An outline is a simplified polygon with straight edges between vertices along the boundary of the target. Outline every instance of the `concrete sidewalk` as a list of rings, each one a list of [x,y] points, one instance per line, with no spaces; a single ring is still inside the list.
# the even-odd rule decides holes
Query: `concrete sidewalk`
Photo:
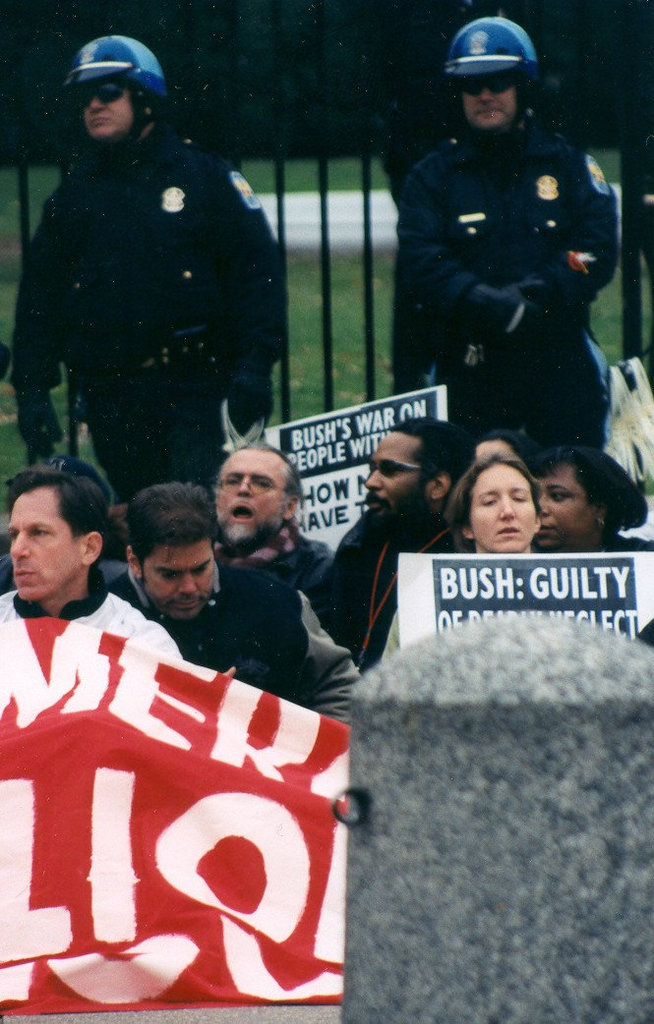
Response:
[[[150,1011],[67,1014],[56,1014],[21,1016],[6,1015],[0,1018],[7,1024],[13,1020],[18,1024],[338,1024],[341,1020],[341,1008],[337,1006],[285,1006],[269,1005],[253,1007]]]

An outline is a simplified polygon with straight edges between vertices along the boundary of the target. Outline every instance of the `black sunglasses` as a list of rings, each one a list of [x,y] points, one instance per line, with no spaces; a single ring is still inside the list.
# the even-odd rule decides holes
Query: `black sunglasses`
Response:
[[[82,107],[88,106],[93,98],[97,98],[102,104],[109,104],[115,102],[124,95],[126,87],[116,82],[105,82],[94,85],[90,84],[82,86],[79,86],[76,92]]]
[[[511,70],[506,72],[498,72],[488,75],[471,76],[463,78],[461,84],[461,88],[464,93],[475,96],[479,95],[486,89],[495,94],[503,92],[516,84],[516,76]]]
[[[368,462],[369,476],[377,471],[383,476],[389,478],[404,472],[415,471],[420,471],[422,467],[418,465],[390,459],[382,459],[377,462],[373,461]]]

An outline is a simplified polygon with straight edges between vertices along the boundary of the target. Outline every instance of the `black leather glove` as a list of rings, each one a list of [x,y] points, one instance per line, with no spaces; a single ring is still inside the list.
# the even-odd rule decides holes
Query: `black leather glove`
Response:
[[[524,294],[521,285],[513,284],[500,288],[480,284],[473,287],[466,297],[466,322],[477,334],[485,324],[501,336],[515,340],[520,339],[532,340],[541,332],[543,313],[539,305]]]
[[[518,283],[517,286],[525,299],[534,303],[544,310],[550,296],[550,287],[543,278],[536,274],[530,274]]]
[[[32,464],[40,458],[48,458],[53,454],[54,444],[62,440],[63,434],[56,416],[49,393],[42,390],[33,390],[17,394],[18,416],[18,427],[21,435],[26,444],[28,463]]]
[[[273,406],[272,385],[269,374],[241,373],[233,380],[228,393],[228,411],[231,422],[242,435],[258,420],[266,421],[270,415]]]
[[[500,288],[481,283],[474,286],[466,295],[464,301],[464,311],[467,323],[478,332],[480,328],[489,327],[499,333],[507,333],[514,329],[524,313],[525,299],[517,285],[510,285]]]

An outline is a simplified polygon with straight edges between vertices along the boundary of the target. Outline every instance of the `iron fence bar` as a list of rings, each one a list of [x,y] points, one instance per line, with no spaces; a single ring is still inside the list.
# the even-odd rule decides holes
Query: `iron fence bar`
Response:
[[[324,411],[331,411],[334,406],[333,365],[333,330],[331,264],[328,203],[329,187],[328,154],[321,150],[318,161],[320,212],[320,257],[322,304],[323,383]],[[327,95],[326,22],[325,0],[319,0],[315,6],[315,13],[318,38],[318,102],[324,105],[326,112],[329,106],[324,102]]]
[[[366,394],[368,402],[375,399],[375,341],[374,318],[374,294],[373,290],[374,264],[371,207],[371,156],[369,150],[363,154],[362,161],[363,238],[363,278],[364,300],[364,332],[366,375]]]
[[[331,267],[329,231],[328,200],[329,185],[328,180],[328,159],[322,155],[318,161],[320,205],[320,255],[322,302],[322,331],[324,387],[324,411],[331,411],[334,406],[333,367],[333,329],[332,306]]]
[[[29,192],[29,166],[27,154],[21,151],[17,170],[18,175],[19,218],[20,232],[21,262],[24,264],[30,241],[31,234],[30,227]]]
[[[242,141],[238,127],[240,120],[238,115],[239,99],[241,95],[240,84],[240,62],[239,33],[240,7],[239,0],[228,0],[226,13],[228,26],[229,66],[228,80],[226,85],[227,107],[229,114],[229,128],[228,132],[229,148],[229,156],[239,169],[242,161]]]
[[[278,229],[278,241],[283,268],[284,280],[287,281],[287,269],[288,265],[285,223],[285,165],[282,157],[278,155],[275,159],[275,176],[276,210]],[[284,334],[280,359],[280,393],[282,422],[287,422],[291,417],[290,384],[290,356],[288,326],[287,324]]]
[[[287,254],[285,212],[286,179],[285,174],[286,134],[285,109],[282,72],[283,66],[282,41],[282,0],[271,0],[271,23],[273,38],[274,70],[275,84],[273,98],[273,109],[276,126],[275,133],[274,173],[278,232],[277,235],[285,282],[287,279]],[[290,361],[288,325],[283,340],[280,361],[280,393],[282,422],[287,422],[291,417],[290,386]]]
[[[619,14],[619,73],[621,110],[620,133],[622,204],[622,235],[621,239],[623,308],[622,319],[622,344],[624,357],[642,356],[642,305],[640,236],[642,212],[642,186],[641,137],[644,127],[638,123],[640,109],[636,101],[639,84],[639,63],[634,53],[633,40],[639,38],[636,5],[630,0],[623,0]]]

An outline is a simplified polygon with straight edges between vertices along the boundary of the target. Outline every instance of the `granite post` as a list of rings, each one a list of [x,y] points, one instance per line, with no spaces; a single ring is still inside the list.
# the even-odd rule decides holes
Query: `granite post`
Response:
[[[363,678],[353,701],[350,814],[361,817],[349,835],[344,1024],[650,1024],[654,1019],[654,650],[590,626],[544,620],[514,620],[471,625],[403,651]]]

